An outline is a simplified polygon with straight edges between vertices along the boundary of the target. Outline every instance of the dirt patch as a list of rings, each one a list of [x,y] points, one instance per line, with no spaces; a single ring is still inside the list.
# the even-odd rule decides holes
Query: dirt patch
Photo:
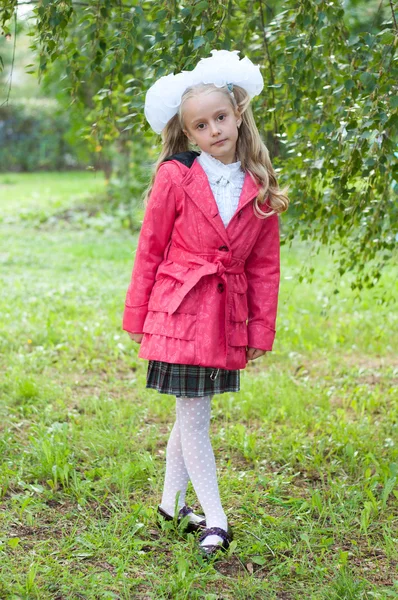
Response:
[[[360,355],[342,355],[342,362],[351,366],[359,366],[363,368],[370,369],[374,369],[379,370],[384,368],[391,367],[398,368],[398,359],[396,355],[378,356],[372,357]]]
[[[232,556],[226,560],[221,559],[214,562],[214,567],[218,572],[227,577],[233,577],[233,578],[241,576],[248,572],[247,568],[237,556]]]
[[[24,540],[37,542],[61,537],[65,533],[65,529],[59,527],[55,527],[53,524],[49,525],[26,526],[21,524],[12,524],[7,530],[7,536],[14,537]]]

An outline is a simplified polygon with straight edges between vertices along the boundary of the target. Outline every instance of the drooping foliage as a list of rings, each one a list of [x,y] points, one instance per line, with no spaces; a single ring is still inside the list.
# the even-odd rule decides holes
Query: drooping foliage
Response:
[[[354,271],[353,288],[371,287],[378,281],[385,263],[395,254],[397,225],[397,176],[398,82],[397,51],[398,30],[393,2],[343,2],[339,0],[308,0],[265,3],[261,0],[227,0],[223,3],[213,0],[141,2],[130,0],[99,0],[94,3],[68,0],[41,0],[34,4],[34,20],[31,27],[33,45],[39,56],[38,72],[40,77],[57,72],[62,78],[64,95],[69,98],[70,108],[81,110],[86,123],[85,133],[97,149],[115,143],[133,144],[136,155],[153,156],[160,139],[150,131],[143,114],[144,94],[154,80],[164,74],[192,68],[200,57],[208,56],[212,48],[237,49],[261,66],[265,82],[264,92],[253,103],[256,120],[282,184],[289,183],[291,203],[282,233],[282,242],[287,243],[298,235],[313,242],[314,247],[327,243],[332,251],[337,241],[339,273]],[[12,35],[17,0],[2,0],[1,22],[5,35]]]

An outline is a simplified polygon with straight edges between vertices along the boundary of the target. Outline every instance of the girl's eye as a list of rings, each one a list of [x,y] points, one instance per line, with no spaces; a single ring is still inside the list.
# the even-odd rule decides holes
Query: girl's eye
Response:
[[[204,123],[200,123],[196,126],[197,128],[198,129],[203,129],[205,125]],[[226,116],[225,114],[222,114],[218,116],[218,119],[225,120]]]

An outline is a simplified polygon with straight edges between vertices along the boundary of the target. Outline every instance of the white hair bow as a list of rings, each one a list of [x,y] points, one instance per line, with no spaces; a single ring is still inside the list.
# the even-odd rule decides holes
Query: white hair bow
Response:
[[[146,118],[153,130],[160,134],[168,122],[178,111],[183,93],[188,87],[200,83],[212,83],[218,87],[228,85],[231,92],[230,84],[237,85],[245,89],[251,98],[261,93],[264,84],[259,65],[255,65],[247,57],[239,59],[239,51],[211,50],[211,57],[201,59],[192,71],[183,71],[177,74],[169,74],[158,79],[149,89],[146,95],[144,112]]]

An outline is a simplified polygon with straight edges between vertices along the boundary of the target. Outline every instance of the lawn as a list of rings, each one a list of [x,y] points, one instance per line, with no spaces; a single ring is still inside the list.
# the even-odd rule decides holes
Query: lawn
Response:
[[[333,294],[332,261],[325,249],[315,255],[304,241],[281,247],[281,287],[274,351],[250,363],[241,374],[241,392],[214,396],[212,404],[211,436],[217,464],[221,498],[236,539],[220,561],[208,564],[198,554],[196,534],[186,534],[173,523],[158,523],[156,512],[163,485],[166,443],[175,417],[175,398],[145,388],[146,361],[137,358],[138,347],[121,328],[124,299],[130,277],[137,240],[110,215],[90,212],[102,199],[104,180],[100,173],[0,174],[0,367],[3,375],[0,381],[0,598],[183,600],[275,599],[288,600],[352,600],[398,598],[397,406],[398,348],[397,304],[382,302],[383,290],[396,295],[396,270],[387,266],[378,289],[364,291],[359,300],[354,297],[347,277],[340,281],[340,294]],[[298,280],[301,269],[310,259],[315,270],[313,283]],[[190,483],[186,503],[201,510]]]

